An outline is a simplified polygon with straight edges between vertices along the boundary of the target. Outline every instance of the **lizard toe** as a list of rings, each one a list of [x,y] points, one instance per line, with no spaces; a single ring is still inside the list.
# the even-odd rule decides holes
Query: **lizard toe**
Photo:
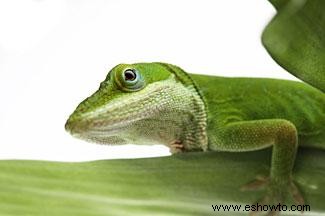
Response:
[[[294,200],[297,205],[304,205],[305,203],[304,199],[302,194],[294,182],[292,181],[290,185],[290,191]]]
[[[239,189],[242,191],[251,191],[258,190],[265,187],[269,182],[269,178],[264,176],[257,176],[256,179],[244,185]]]

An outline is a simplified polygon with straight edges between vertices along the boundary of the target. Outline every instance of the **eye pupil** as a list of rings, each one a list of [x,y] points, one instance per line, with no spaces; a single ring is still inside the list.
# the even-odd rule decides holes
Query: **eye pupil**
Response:
[[[133,70],[129,69],[127,69],[124,73],[125,80],[128,81],[134,81],[136,78],[136,74]]]

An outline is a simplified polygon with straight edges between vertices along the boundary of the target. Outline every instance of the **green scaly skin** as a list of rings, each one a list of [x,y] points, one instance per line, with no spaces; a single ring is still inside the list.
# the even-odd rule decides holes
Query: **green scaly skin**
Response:
[[[305,201],[293,181],[292,171],[298,146],[325,149],[325,95],[320,91],[304,83],[282,80],[254,78],[229,78],[190,74],[176,66],[164,63],[139,63],[137,64],[120,64],[113,68],[101,84],[99,90],[81,103],[67,121],[66,128],[72,135],[89,141],[106,144],[123,144],[127,143],[144,144],[154,144],[159,143],[170,147],[171,152],[208,151],[229,151],[233,152],[250,151],[271,147],[273,148],[270,176],[259,178],[242,188],[246,189],[257,189],[262,186],[266,187],[266,196],[258,203],[276,204],[285,202],[287,194],[291,194],[296,202],[301,204]],[[134,73],[130,78],[126,74],[130,69]]]

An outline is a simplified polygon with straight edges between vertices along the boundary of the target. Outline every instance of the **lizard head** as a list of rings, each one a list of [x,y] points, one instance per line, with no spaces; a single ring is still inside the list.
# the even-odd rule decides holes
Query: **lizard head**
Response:
[[[66,130],[76,137],[94,142],[106,144],[124,144],[128,143],[143,144],[161,143],[166,144],[176,139],[181,139],[185,132],[186,124],[196,119],[193,112],[198,112],[204,105],[197,92],[192,81],[188,75],[178,67],[172,65],[161,63],[139,63],[135,64],[120,64],[114,67],[108,74],[106,78],[100,85],[99,89],[89,97],[82,101],[68,119],[65,126]]]

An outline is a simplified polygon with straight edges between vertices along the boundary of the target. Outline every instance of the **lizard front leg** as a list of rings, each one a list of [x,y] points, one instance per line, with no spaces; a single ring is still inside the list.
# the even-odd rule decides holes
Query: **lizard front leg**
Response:
[[[218,129],[217,136],[220,141],[212,146],[212,148],[227,151],[251,151],[273,146],[270,176],[264,179],[264,184],[261,178],[256,181],[256,184],[250,184],[253,188],[257,185],[266,185],[266,195],[260,202],[267,204],[276,204],[283,203],[285,201],[287,194],[291,194],[298,203],[303,203],[302,197],[293,182],[292,175],[292,171],[297,150],[298,140],[296,127],[290,121],[279,119],[272,119],[266,120],[243,121],[230,123]],[[275,212],[271,212],[272,216]]]

